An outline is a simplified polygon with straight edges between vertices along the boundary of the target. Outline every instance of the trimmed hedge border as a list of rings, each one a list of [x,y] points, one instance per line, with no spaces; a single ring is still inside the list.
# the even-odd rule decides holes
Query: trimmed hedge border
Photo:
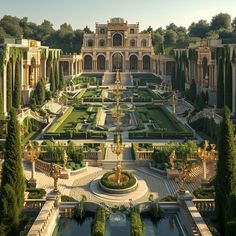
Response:
[[[71,113],[72,112],[74,108],[73,107],[69,107],[63,115],[53,124],[52,125],[47,131],[47,133],[52,133],[56,132],[56,131],[60,126],[67,118]]]

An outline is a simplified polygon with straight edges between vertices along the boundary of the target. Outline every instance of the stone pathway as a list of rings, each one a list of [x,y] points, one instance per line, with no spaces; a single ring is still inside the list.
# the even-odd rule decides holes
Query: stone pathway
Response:
[[[75,176],[71,176],[70,180],[64,179],[59,179],[58,184],[59,189],[62,195],[67,195],[79,200],[81,199],[82,195],[86,196],[87,200],[94,202],[105,202],[109,205],[115,205],[128,204],[128,201],[124,201],[130,198],[126,196],[125,200],[123,201],[113,199],[112,201],[99,197],[92,193],[90,186],[92,181],[103,174],[108,171],[101,168],[95,167],[88,167],[87,171],[83,173],[78,174]],[[130,171],[140,179],[145,181],[149,190],[144,194],[139,193],[140,197],[135,199],[133,202],[135,203],[140,203],[148,200],[151,193],[155,199],[161,199],[166,196],[175,194],[179,187],[178,183],[173,180],[168,180],[164,177],[151,170],[147,167],[138,167]],[[44,188],[48,194],[53,189],[53,179],[41,172],[36,171],[36,177],[39,188]],[[30,162],[24,161],[24,172],[27,179],[31,178],[31,167]],[[188,190],[192,193],[194,189],[198,188],[201,185],[198,183],[191,183],[185,185],[186,190]]]

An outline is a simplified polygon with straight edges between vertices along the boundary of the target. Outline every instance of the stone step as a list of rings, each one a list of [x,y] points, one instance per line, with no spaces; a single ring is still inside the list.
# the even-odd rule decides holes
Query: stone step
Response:
[[[135,161],[121,161],[122,165],[122,169],[132,169],[136,168],[136,164]],[[116,163],[118,162],[114,161],[102,161],[102,167],[105,169],[114,169],[116,167]]]

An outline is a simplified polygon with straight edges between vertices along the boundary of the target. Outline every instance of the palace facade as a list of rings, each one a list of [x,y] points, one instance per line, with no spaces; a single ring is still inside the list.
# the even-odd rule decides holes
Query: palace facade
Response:
[[[65,75],[76,75],[80,73],[96,73],[113,72],[118,69],[122,72],[149,72],[161,75],[171,74],[171,67],[174,63],[174,59],[165,57],[162,55],[155,55],[152,43],[151,33],[140,33],[139,28],[139,23],[134,24],[130,24],[122,18],[112,18],[105,24],[96,23],[95,28],[95,33],[87,34],[85,32],[80,55],[62,55],[60,62],[63,66]]]
[[[42,46],[40,41],[24,39],[22,38],[15,39],[11,38],[9,39],[5,39],[0,42],[1,56],[1,60],[3,60],[1,71],[2,76],[1,81],[3,113],[6,114],[9,110],[7,99],[12,99],[13,93],[15,87],[16,67],[19,62],[20,68],[20,80],[22,99],[22,104],[27,104],[29,101],[31,91],[34,90],[36,85],[39,80],[43,80],[46,86],[49,87],[49,77],[51,66],[55,67],[58,63],[60,57],[61,49],[51,49],[45,46]]]
[[[194,78],[197,86],[197,93],[199,94],[203,92],[208,94],[207,99],[209,105],[213,106],[217,105],[217,93],[222,94],[221,98],[218,94],[218,99],[222,100],[224,105],[227,105],[232,111],[234,114],[236,111],[236,41],[222,40],[210,40],[206,41],[200,41],[193,45],[190,45],[188,49],[176,49],[175,52],[176,67],[181,66],[180,70],[184,71],[185,77],[185,88],[189,90],[191,82]]]

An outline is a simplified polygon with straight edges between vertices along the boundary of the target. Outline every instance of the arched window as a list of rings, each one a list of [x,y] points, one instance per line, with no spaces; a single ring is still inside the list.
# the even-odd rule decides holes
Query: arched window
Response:
[[[148,46],[147,45],[147,43],[146,39],[143,39],[141,42],[141,46],[144,47]]]
[[[146,55],[143,57],[143,70],[146,71],[150,71],[150,56]]]
[[[113,47],[120,47],[123,45],[123,41],[122,43],[123,39],[123,38],[121,34],[119,33],[117,33],[113,35]]]
[[[88,41],[88,47],[93,47],[93,41],[94,40],[90,39]]]
[[[104,71],[105,69],[105,56],[103,55],[99,55],[97,58],[97,70],[100,71]]]
[[[131,39],[130,42],[130,47],[135,47],[136,45],[136,43],[134,39]]]
[[[112,57],[112,71],[116,71],[118,68],[121,72],[123,69],[123,55],[119,53],[115,53]]]
[[[102,47],[106,46],[105,45],[105,40],[101,39],[99,42],[99,46]]]
[[[138,61],[138,59],[136,55],[131,55],[129,60],[130,66],[130,71],[137,71]]]
[[[90,55],[86,55],[84,58],[84,70],[92,70],[92,56]]]

